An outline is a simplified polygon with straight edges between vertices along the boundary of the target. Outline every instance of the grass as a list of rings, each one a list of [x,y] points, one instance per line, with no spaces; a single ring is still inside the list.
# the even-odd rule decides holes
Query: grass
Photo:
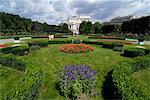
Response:
[[[79,64],[79,65],[84,64],[88,65],[97,72],[97,88],[99,96],[95,98],[95,97],[90,99],[99,100],[103,99],[102,92],[103,82],[105,81],[105,77],[115,64],[121,61],[127,60],[131,60],[131,59],[121,56],[120,57],[120,52],[113,51],[112,49],[107,49],[99,47],[101,46],[95,45],[89,45],[95,48],[93,52],[69,54],[59,51],[59,46],[62,46],[59,44],[52,44],[47,47],[34,51],[28,55],[26,56],[16,56],[17,58],[30,64],[30,68],[35,68],[39,65],[44,73],[44,81],[43,85],[40,90],[40,92],[37,98],[39,100],[45,99],[58,100],[63,100],[63,98],[58,92],[55,87],[57,72],[59,69],[63,69],[64,65]],[[6,68],[2,66],[0,66],[0,81],[1,79],[0,83],[0,95],[2,92],[2,96],[4,96],[5,92],[9,92],[9,89],[14,86],[16,82],[20,79],[23,74],[13,69]],[[137,72],[136,76],[134,77],[140,81],[138,82],[146,82],[142,84],[150,84],[147,80],[149,79],[148,75],[149,75],[148,71],[147,74],[142,74],[142,72]],[[72,39],[92,40],[93,39],[87,39],[87,37],[86,36],[82,36],[76,37],[73,36],[68,38],[69,40]],[[48,40],[46,39],[34,39],[30,40],[27,40],[27,42],[43,40]],[[132,45],[125,45],[125,47],[135,47]],[[63,40],[61,39],[55,39],[58,40]],[[96,41],[94,38],[93,40]],[[147,87],[147,85],[144,86]],[[7,73],[6,75],[4,74]]]
[[[44,72],[44,83],[42,88],[38,97],[40,99],[49,99],[57,100],[62,98],[62,96],[60,96],[58,92],[55,88],[55,84],[56,80],[57,72],[59,69],[63,69],[64,65],[79,64],[86,64],[93,68],[93,69],[97,71],[97,79],[98,77],[97,88],[99,93],[99,97],[96,97],[101,99],[103,98],[101,92],[103,84],[104,78],[107,74],[117,62],[119,62],[123,60],[125,60],[128,58],[121,57],[119,52],[114,52],[113,50],[109,49],[104,49],[100,47],[95,45],[90,45],[94,47],[94,51],[92,52],[83,53],[75,54],[69,54],[62,52],[59,51],[59,46],[61,45],[49,45],[48,47],[44,48],[41,49],[34,52],[30,55],[22,57],[19,57],[19,59],[21,59],[30,63],[30,60],[31,62],[33,58],[36,59],[37,62],[33,62],[35,63],[39,63],[42,65],[41,67]]]
[[[150,69],[143,69],[145,70],[141,70],[139,71],[134,73],[134,77],[137,81],[138,79],[139,85],[140,83],[142,87],[143,86],[146,90],[146,94],[147,92],[149,96],[150,94]]]
[[[21,77],[23,74],[23,73],[17,70],[15,70],[11,68],[5,67],[0,65],[0,98],[3,99],[1,98],[6,97],[5,94],[9,92],[10,94],[11,92],[11,88],[15,86],[16,82],[18,82]]]

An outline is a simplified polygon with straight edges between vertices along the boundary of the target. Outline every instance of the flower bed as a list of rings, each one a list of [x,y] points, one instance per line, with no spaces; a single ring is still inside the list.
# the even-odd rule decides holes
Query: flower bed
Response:
[[[4,44],[0,44],[0,50],[1,48],[5,48],[8,47]]]
[[[59,92],[67,98],[69,97],[70,98],[73,100],[74,100],[79,97],[83,94],[87,95],[85,96],[91,96],[89,95],[90,93],[93,97],[95,95],[92,92],[93,89],[96,89],[96,72],[89,67],[90,66],[84,65],[72,65],[70,66],[66,66],[65,65],[64,70],[58,72],[58,76],[56,85],[58,90],[59,90]]]
[[[60,51],[68,53],[80,53],[92,51],[94,50],[94,48],[90,46],[83,44],[65,44],[67,45],[63,45],[59,48],[60,50]]]

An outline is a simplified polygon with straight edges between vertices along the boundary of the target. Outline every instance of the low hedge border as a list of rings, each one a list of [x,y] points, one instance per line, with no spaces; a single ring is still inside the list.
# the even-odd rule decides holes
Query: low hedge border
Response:
[[[145,55],[145,50],[140,48],[128,48],[124,50],[124,54],[123,55],[127,57],[134,57],[141,56]]]
[[[48,41],[39,41],[35,42],[32,42],[28,43],[29,48],[30,47],[35,46],[46,47],[50,44],[49,43]]]
[[[34,62],[36,61],[32,61],[32,63],[28,63],[28,61],[25,62],[25,64],[17,60],[16,59],[14,56],[10,56],[6,57],[6,55],[4,56],[0,56],[0,63],[3,63],[1,64],[8,67],[12,67],[17,69],[21,71],[25,71],[23,76],[17,83],[17,84],[7,92],[6,91],[5,96],[3,96],[2,100],[12,100],[10,99],[19,100],[34,100],[39,92],[39,90],[42,86],[43,82],[43,72],[40,67],[43,65],[41,65],[36,63],[36,65]],[[26,67],[21,67],[24,66]],[[35,58],[34,60],[36,60]],[[34,64],[34,66],[32,65]]]
[[[68,44],[72,43],[72,40],[51,40],[47,42],[49,42],[49,44]]]
[[[6,54],[11,53],[15,55],[23,56],[28,54],[29,52],[29,47],[25,46],[17,46],[13,47],[9,47],[1,49],[1,52]]]
[[[95,36],[91,37],[91,36],[87,38],[96,39],[112,39],[121,40],[125,40],[125,38],[118,37],[112,36]]]
[[[150,68],[150,60],[149,58],[150,56],[144,56],[141,58],[139,58],[134,61],[136,62],[128,62],[126,61],[118,63],[116,66],[114,66],[112,75],[113,79],[114,86],[117,87],[122,97],[122,99],[129,100],[149,100],[150,98],[150,97],[147,93],[145,89],[146,88],[141,87],[137,80],[134,79],[132,75],[135,72],[139,70],[146,69],[146,68]],[[143,67],[144,66],[146,67]]]
[[[0,64],[4,66],[16,69],[20,71],[25,71],[25,70],[26,66],[25,68],[26,64],[25,63],[18,60],[13,56],[11,55],[6,55],[0,54]]]

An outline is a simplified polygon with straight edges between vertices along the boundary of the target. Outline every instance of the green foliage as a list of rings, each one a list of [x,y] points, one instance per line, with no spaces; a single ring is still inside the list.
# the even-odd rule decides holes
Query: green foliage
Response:
[[[45,22],[46,23],[41,23],[37,21],[33,21],[30,19],[25,18],[21,18],[19,15],[9,14],[8,13],[0,12],[1,25],[2,27],[1,26],[1,31],[4,35],[8,34],[6,35],[22,34],[24,33],[22,32],[26,32],[28,34],[34,33],[35,34],[48,33],[63,33],[70,32],[67,26],[67,24],[65,24],[62,26],[50,25]]]
[[[89,22],[83,21],[80,25],[79,30],[80,34],[89,34],[93,33],[93,27],[91,22]]]
[[[39,89],[42,85],[43,75],[43,73],[39,67],[35,68],[31,69],[33,70],[27,68],[25,72],[25,74],[18,85],[15,89],[15,92],[12,98],[22,99],[29,100],[33,100],[36,96],[39,91]]]
[[[102,28],[102,32],[105,34],[116,32],[116,33],[120,33],[121,31],[120,26],[118,25],[104,25]]]
[[[57,80],[58,78],[57,85],[59,87],[57,87],[60,93],[62,93],[65,97],[69,97],[72,99],[78,98],[76,97],[79,96],[83,93],[87,94],[87,95],[91,93],[92,91],[96,86],[96,72],[92,70],[89,66],[85,65],[80,65],[80,66],[78,65],[74,66],[76,65],[72,65],[70,66],[65,66],[63,71],[61,71],[58,73],[58,77]]]
[[[93,25],[93,33],[96,34],[97,34],[102,32],[101,28],[102,30],[102,24],[98,22],[95,22]]]
[[[128,100],[126,99],[133,100],[131,99],[145,100],[147,99],[148,100],[148,96],[149,97],[145,91],[145,89],[140,86],[137,81],[138,80],[135,80],[132,76],[133,72],[134,72],[132,67],[133,67],[132,63],[127,62],[123,61],[125,62],[122,62],[116,65],[115,66],[113,70],[113,75],[112,73],[113,81],[116,87],[118,87],[118,89],[122,95],[122,99]]]
[[[145,55],[145,50],[144,49],[136,48],[126,48],[124,51],[124,56],[130,57],[134,57],[141,56]]]
[[[143,35],[147,34],[148,36],[149,32],[149,29],[150,31],[149,26],[149,22],[150,16],[145,16],[147,17],[142,17],[138,19],[131,19],[133,20],[123,22],[122,26],[121,27],[122,32],[127,33],[125,32],[130,33],[131,32],[132,33],[143,34]]]
[[[103,42],[103,43],[102,47],[105,48],[107,48],[116,50],[120,49],[118,50],[123,49],[123,44],[122,43],[118,43],[108,42]]]
[[[67,44],[72,43],[72,40],[51,40],[47,42],[49,42],[49,44]]]
[[[22,55],[27,55],[29,51],[29,47],[25,46],[20,46],[18,47],[12,48],[11,53],[13,53],[15,55],[24,56]]]
[[[43,47],[47,47],[49,43],[48,41],[35,41],[37,42],[32,42],[28,43],[29,47],[36,46]]]
[[[14,37],[14,40],[19,40],[19,37]]]
[[[13,68],[21,71],[25,71],[25,63],[22,62],[16,59],[14,56],[10,55],[5,56],[5,55],[0,54],[0,64],[2,64],[4,66]]]
[[[102,45],[104,43],[96,41],[83,40],[82,43],[87,44],[91,44]]]
[[[4,54],[13,53],[15,55],[24,56],[22,55],[27,55],[29,51],[29,47],[25,46],[17,46],[13,47],[9,47],[1,49],[1,52],[6,53]]]
[[[136,71],[144,69],[146,69],[150,68],[150,56],[148,55],[146,56],[138,57],[134,60],[136,60],[134,64],[133,65],[133,70]]]

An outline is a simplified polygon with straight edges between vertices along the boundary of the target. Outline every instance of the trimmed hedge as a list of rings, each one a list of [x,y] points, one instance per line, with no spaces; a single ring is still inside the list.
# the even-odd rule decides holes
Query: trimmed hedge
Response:
[[[25,66],[26,64],[16,59],[15,57],[11,55],[7,55],[7,57],[5,54],[5,56],[1,54],[0,57],[0,64],[4,66],[9,67],[16,69],[20,71],[25,71]]]
[[[142,67],[140,63],[139,66],[136,66],[136,64],[134,63],[123,61],[125,62],[121,62],[119,63],[115,66],[114,67],[112,75],[113,79],[114,86],[117,87],[119,92],[121,92],[118,94],[121,94],[123,100],[146,100],[150,99],[150,97],[146,92],[145,88],[142,87],[138,82],[138,81],[133,78],[132,74],[137,71],[137,70],[140,65],[140,69]],[[145,63],[145,67],[148,63],[149,65],[149,62],[145,62],[145,58],[144,59],[143,59],[146,64]],[[136,63],[141,60],[142,59],[138,60],[137,59]],[[146,57],[147,60],[149,58],[147,57]],[[138,68],[134,68],[135,66]],[[150,59],[149,60],[150,62]]]
[[[112,39],[121,40],[125,40],[125,38],[118,37],[114,36],[95,36],[91,37],[91,36],[87,38],[98,39]]]
[[[124,56],[129,57],[134,57],[141,56],[145,55],[145,50],[144,49],[136,48],[128,48],[124,50]]]
[[[23,46],[18,47],[12,48],[11,52],[15,55],[24,56],[22,55],[27,55],[29,51],[29,47]]]
[[[82,43],[87,44],[91,44],[102,45],[103,43],[102,42],[94,41],[89,41],[83,40]]]
[[[49,42],[49,44],[67,44],[72,43],[72,40],[51,40],[47,42]]]
[[[27,55],[29,51],[29,47],[23,46],[18,46],[14,47],[9,47],[1,49],[1,53],[2,52],[6,54],[11,53],[15,55],[24,56],[22,55]]]
[[[29,47],[34,46],[47,47],[49,43],[48,41],[39,41],[37,42],[32,42],[28,43],[28,45]]]
[[[122,51],[123,49],[123,44],[122,43],[118,43],[108,42],[104,42],[102,46],[103,48],[107,48],[112,49],[115,51]]]

